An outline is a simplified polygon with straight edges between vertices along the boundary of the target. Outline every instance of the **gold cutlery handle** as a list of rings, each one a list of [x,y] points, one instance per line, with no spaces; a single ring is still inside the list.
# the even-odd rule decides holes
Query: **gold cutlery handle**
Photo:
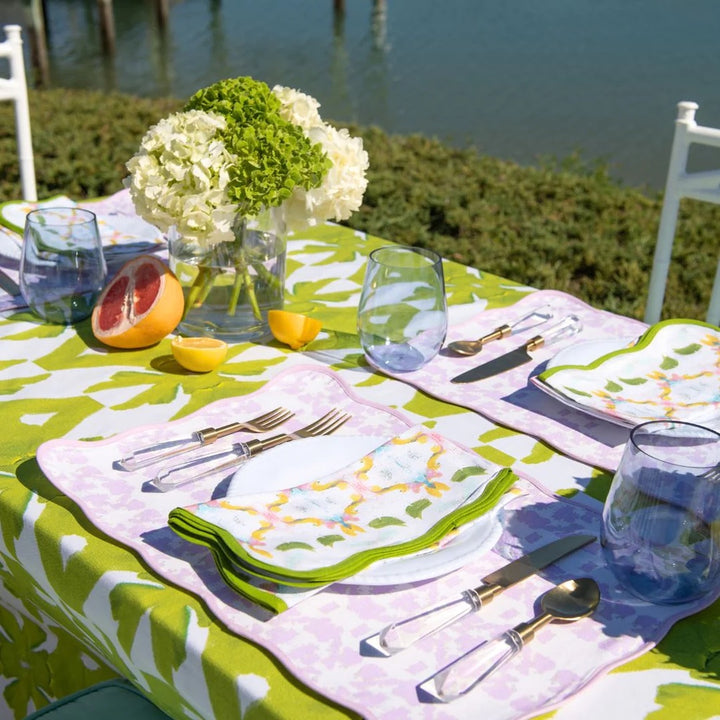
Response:
[[[501,339],[508,336],[512,333],[512,328],[509,324],[505,324],[500,326],[491,332],[480,338],[479,338],[478,342],[484,344],[488,342]]]

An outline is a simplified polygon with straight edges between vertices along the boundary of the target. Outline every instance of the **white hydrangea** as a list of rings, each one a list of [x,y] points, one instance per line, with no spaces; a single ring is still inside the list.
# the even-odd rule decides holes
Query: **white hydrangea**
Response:
[[[291,88],[277,85],[272,90],[273,94],[280,100],[281,104],[280,116],[285,120],[299,126],[305,131],[319,125],[324,125],[318,110],[320,103],[313,97]]]
[[[283,205],[287,226],[294,229],[315,225],[329,219],[338,221],[347,219],[354,212],[360,208],[367,184],[366,173],[369,163],[367,152],[363,148],[362,139],[351,137],[347,129],[337,129],[327,125],[313,127],[307,134],[309,138],[315,142],[319,142],[333,165],[326,174],[320,187],[307,190],[296,186],[291,196]]]
[[[332,164],[320,187],[307,191],[299,187],[295,188],[290,198],[283,203],[285,222],[289,229],[298,229],[330,219],[338,221],[346,219],[360,207],[367,184],[365,173],[370,163],[361,138],[353,138],[346,129],[336,129],[323,122],[318,110],[320,104],[312,97],[296,90],[281,86],[275,86],[272,91],[281,103],[281,116],[286,120],[300,126],[309,139],[320,144]]]
[[[174,224],[187,241],[192,242],[204,249],[221,242],[233,240],[232,223],[237,209],[229,203],[225,190],[229,177],[228,171],[235,159],[216,136],[227,124],[221,115],[194,110],[172,114],[151,127],[142,140],[139,152],[126,164],[130,174],[127,182],[136,210],[141,217],[165,232]]]
[[[229,181],[229,170],[238,159],[228,152],[219,136],[227,126],[223,115],[196,110],[171,114],[156,124],[144,135],[139,152],[126,164],[131,176],[126,180],[137,214],[166,233],[174,225],[186,240],[202,251],[222,242],[235,240],[232,229],[237,207],[229,202],[225,189]],[[318,111],[320,105],[313,97],[288,87],[275,86],[272,91],[280,101],[282,118],[298,125],[312,142],[320,144],[332,164],[320,187],[307,191],[300,187],[295,188],[290,198],[272,211],[275,218],[283,218],[287,230],[296,230],[328,220],[345,220],[360,207],[367,184],[368,157],[361,138],[353,138],[346,129],[338,130],[323,122]]]

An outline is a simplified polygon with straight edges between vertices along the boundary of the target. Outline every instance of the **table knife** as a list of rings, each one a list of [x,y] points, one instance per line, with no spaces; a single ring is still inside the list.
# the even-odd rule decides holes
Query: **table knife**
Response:
[[[389,625],[380,632],[377,639],[378,646],[388,655],[393,655],[405,649],[417,641],[436,633],[465,616],[477,611],[505,589],[533,575],[548,565],[597,539],[592,535],[573,535],[554,541],[531,552],[482,578],[482,585],[464,591],[459,599],[430,609],[417,615]]]
[[[576,315],[568,315],[544,334],[535,336],[523,345],[500,356],[484,363],[451,379],[452,383],[467,383],[489,378],[532,361],[531,352],[541,347],[546,346],[575,335],[582,329],[582,323]]]

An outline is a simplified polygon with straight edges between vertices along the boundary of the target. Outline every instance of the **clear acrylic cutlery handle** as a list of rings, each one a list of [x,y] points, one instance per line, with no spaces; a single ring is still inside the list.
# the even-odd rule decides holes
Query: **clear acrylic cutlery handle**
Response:
[[[531,351],[543,346],[548,346],[560,341],[574,336],[582,330],[582,322],[577,315],[571,314],[566,316],[560,321],[542,334],[531,339],[526,345],[526,349]]]
[[[535,309],[518,319],[510,325],[511,330],[513,334],[525,331],[542,324],[553,318],[554,314],[552,308],[548,303]]]
[[[477,594],[471,590],[466,590],[459,599],[423,612],[417,615],[389,625],[380,632],[378,638],[378,644],[388,655],[393,655],[405,649],[414,643],[447,627],[461,618],[481,608],[482,602]]]
[[[522,637],[513,629],[493,639],[483,643],[466,654],[438,673],[429,682],[433,685],[434,692],[441,701],[448,702],[465,694],[497,670],[518,653],[523,647]]]
[[[134,471],[203,447],[204,445],[197,433],[193,433],[191,438],[157,444],[138,449],[118,461],[119,465],[126,470]]]
[[[162,470],[150,483],[161,491],[166,492],[187,484],[213,476],[217,476],[224,471],[237,468],[251,457],[251,451],[246,443],[235,443],[230,448],[199,458],[194,458],[183,464]]]

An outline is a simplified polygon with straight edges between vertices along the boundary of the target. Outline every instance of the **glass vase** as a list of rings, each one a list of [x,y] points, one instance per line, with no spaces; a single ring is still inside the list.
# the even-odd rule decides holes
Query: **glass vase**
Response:
[[[229,342],[261,342],[271,338],[267,320],[267,312],[272,309],[283,309],[286,247],[283,227],[270,222],[269,218],[247,218],[238,217],[233,225],[234,240],[203,249],[196,244],[185,241],[174,226],[168,234],[170,267],[182,284],[185,300],[185,313],[176,331],[185,336],[210,336]]]

